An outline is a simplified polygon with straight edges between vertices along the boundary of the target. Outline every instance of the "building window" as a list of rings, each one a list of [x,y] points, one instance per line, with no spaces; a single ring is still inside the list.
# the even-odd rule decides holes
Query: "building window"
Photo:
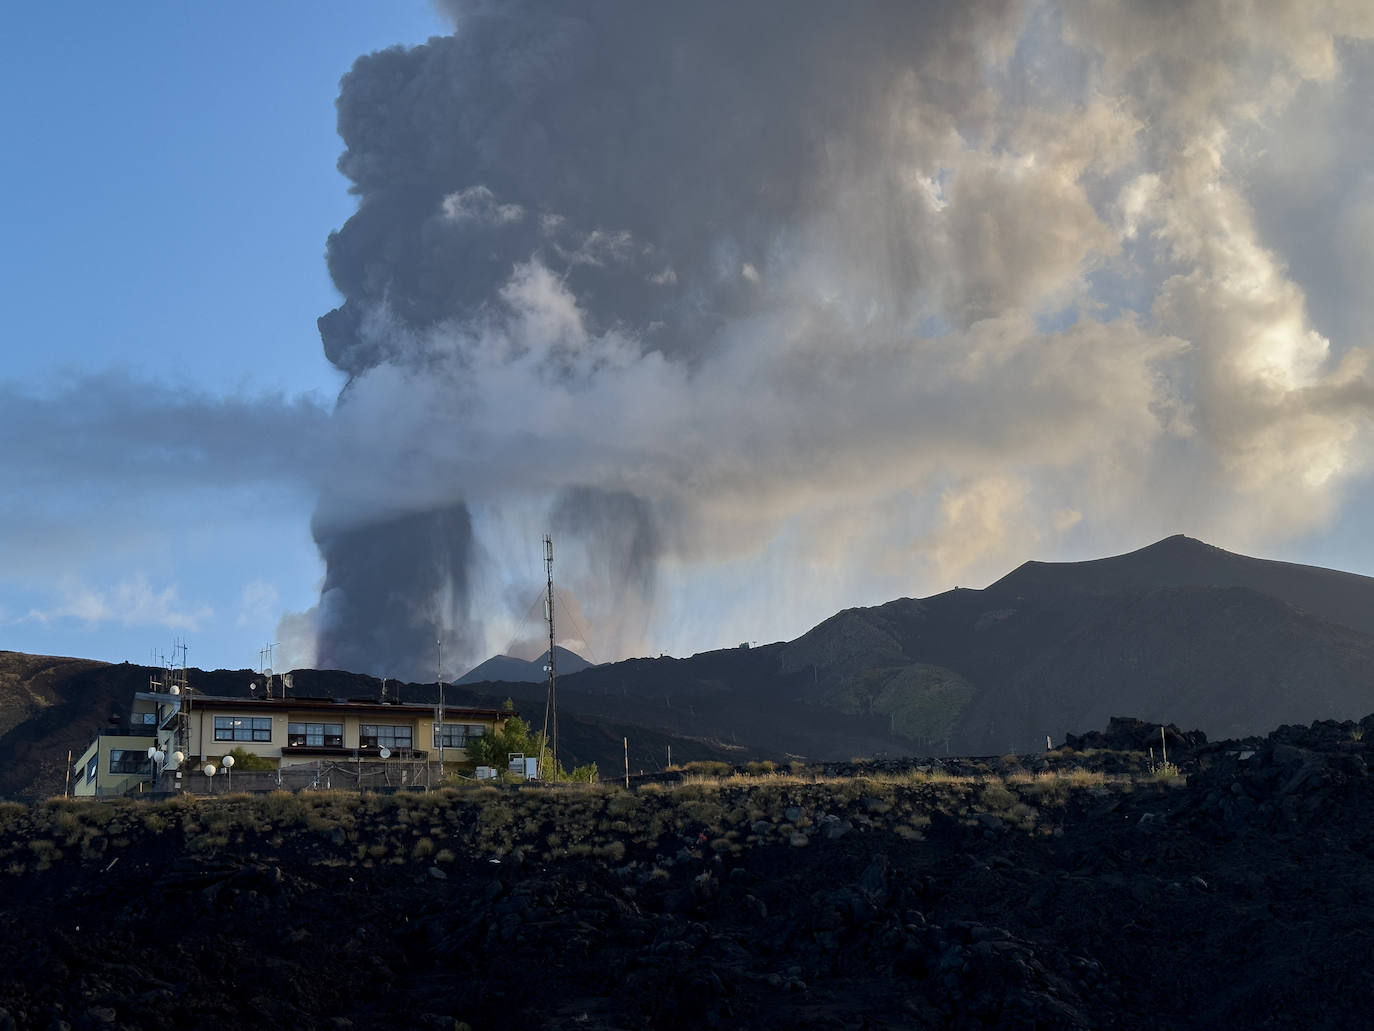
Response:
[[[132,727],[156,726],[156,712],[136,712],[131,715],[130,723]]]
[[[343,747],[343,724],[303,723],[288,723],[288,747]]]
[[[413,737],[413,727],[406,725],[386,725],[360,725],[359,731],[360,747],[366,748],[370,747],[396,749],[412,747]]]
[[[466,748],[472,740],[485,736],[486,726],[479,724],[464,724],[447,723],[434,726],[434,748]]]
[[[261,718],[230,716],[215,716],[214,721],[214,740],[219,741],[240,741],[269,742],[271,738],[272,718]]]
[[[146,750],[111,749],[109,770],[110,774],[131,774],[142,773],[148,770],[150,761]]]
[[[96,778],[98,770],[98,755],[93,755],[85,766],[85,778],[89,781],[94,782]]]

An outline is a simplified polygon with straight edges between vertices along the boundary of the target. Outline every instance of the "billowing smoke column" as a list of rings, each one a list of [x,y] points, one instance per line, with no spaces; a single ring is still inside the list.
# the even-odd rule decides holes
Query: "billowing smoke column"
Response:
[[[1289,111],[1304,82],[1331,82],[1340,67],[1333,40],[1369,36],[1369,18],[1290,2],[1283,32],[1196,8],[1124,4],[720,2],[452,2],[453,35],[362,57],[342,82],[338,123],[359,209],[328,242],[328,266],[344,302],[319,321],[327,358],[350,377],[334,415],[342,459],[328,474],[314,528],[328,571],[319,613],[319,664],[430,680],[436,633],[459,662],[480,658],[517,634],[541,534],[551,529],[567,547],[566,586],[603,659],[637,648],[713,643],[799,631],[835,609],[994,572],[1032,550],[1099,549],[1183,528],[1235,545],[1301,529],[1322,518],[1364,446],[1361,351],[1323,338],[1242,189],[1278,112]],[[1368,156],[1333,143],[1330,177]]]

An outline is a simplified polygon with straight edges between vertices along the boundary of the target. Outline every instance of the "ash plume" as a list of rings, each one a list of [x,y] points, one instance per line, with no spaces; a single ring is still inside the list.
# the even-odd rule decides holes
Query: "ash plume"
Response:
[[[1272,18],[1239,19],[1196,7],[1120,4],[711,2],[683,5],[450,1],[453,35],[362,57],[343,80],[337,111],[358,212],[328,240],[328,267],[344,301],[319,321],[326,356],[350,378],[332,419],[341,458],[324,479],[314,527],[328,570],[319,616],[318,664],[428,679],[436,632],[472,661],[516,637],[541,533],[554,530],[571,555],[564,581],[605,656],[798,632],[837,608],[994,575],[1028,554],[1091,551],[1184,527],[1234,547],[1305,531],[1328,519],[1368,456],[1368,404],[1324,401],[1365,396],[1366,339],[1324,337],[1316,325],[1352,326],[1338,311],[1312,313],[1300,277],[1319,278],[1245,190],[1298,174],[1265,158],[1275,124],[1305,104],[1309,132],[1332,137],[1320,174],[1335,184],[1370,155],[1321,118],[1370,83],[1370,18],[1339,4],[1273,3]],[[1320,203],[1362,210],[1360,187],[1337,184]]]

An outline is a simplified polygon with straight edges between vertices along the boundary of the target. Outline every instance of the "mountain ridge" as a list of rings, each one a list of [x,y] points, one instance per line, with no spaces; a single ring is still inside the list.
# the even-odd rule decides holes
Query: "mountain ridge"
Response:
[[[548,677],[547,667],[549,653],[547,649],[535,660],[524,660],[503,653],[490,657],[472,668],[452,682],[461,685],[491,681],[518,682],[545,682]],[[557,672],[562,675],[578,672],[591,666],[590,662],[576,653],[562,646],[556,646]]]
[[[570,672],[560,651],[559,708],[564,761],[619,770],[628,738],[632,770],[659,768],[670,750],[678,758],[842,760],[857,756],[1024,753],[1124,714],[1196,727],[1213,736],[1243,736],[1285,723],[1356,717],[1374,709],[1374,577],[1243,556],[1178,535],[1123,555],[1075,563],[1026,562],[984,589],[961,589],[840,611],[790,641],[704,652],[685,658],[634,658]],[[60,788],[66,749],[81,746],[80,728],[93,729],[148,682],[145,668],[20,657],[33,668],[70,670],[23,697],[12,683],[0,709],[13,715],[0,731],[0,795]],[[475,683],[471,673],[449,687],[449,703],[498,708],[508,697],[526,714],[544,710],[543,664],[511,660],[516,667],[487,666],[496,676]],[[339,671],[296,670],[297,690],[325,696],[376,696],[378,680]],[[244,695],[248,678],[236,671],[196,672],[195,684],[210,693]],[[433,683],[399,685],[407,701],[435,701]]]
[[[1179,533],[1137,550],[1117,556],[1073,562],[1028,561],[985,588],[985,592],[1003,595],[1085,593],[1110,593],[1166,586],[1247,587],[1282,599],[1323,618],[1340,622],[1364,633],[1374,633],[1374,577],[1310,565],[1239,555]]]

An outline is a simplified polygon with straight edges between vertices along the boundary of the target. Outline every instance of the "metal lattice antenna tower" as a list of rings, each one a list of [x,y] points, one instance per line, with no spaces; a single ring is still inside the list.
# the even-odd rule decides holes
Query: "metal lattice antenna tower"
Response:
[[[547,581],[546,614],[549,636],[548,662],[547,666],[548,682],[542,741],[550,746],[551,754],[552,780],[557,781],[558,761],[555,634],[553,581],[552,575],[553,559],[553,547],[551,537],[545,535],[544,540]]]
[[[444,702],[444,684],[442,674],[442,640],[438,639],[436,643],[438,651],[438,704],[437,711],[439,767],[439,777],[442,785],[444,777],[444,739],[446,731],[444,724],[445,711]]]

